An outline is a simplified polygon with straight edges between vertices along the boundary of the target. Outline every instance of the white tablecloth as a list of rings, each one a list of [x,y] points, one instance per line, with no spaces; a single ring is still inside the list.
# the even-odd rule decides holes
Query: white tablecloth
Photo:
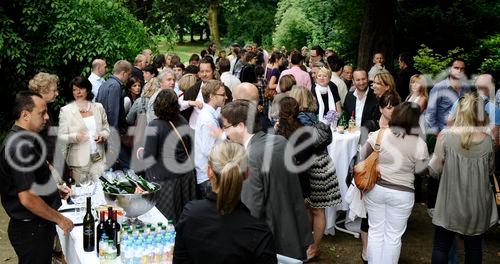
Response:
[[[64,236],[64,232],[58,227],[56,228],[58,236],[60,240],[62,249],[68,264],[98,264],[99,262],[96,251],[86,252],[83,249],[83,228],[81,225],[74,227],[70,234]],[[167,223],[167,220],[161,212],[154,206],[151,210],[138,218],[145,223],[156,223],[160,222]],[[92,204],[95,205],[105,204],[105,201],[102,189],[99,185],[97,188],[96,194],[92,196]],[[69,205],[63,202],[65,204],[59,209],[71,208],[75,205]],[[121,263],[120,258],[118,258],[112,263]],[[63,213],[63,214],[71,217],[72,212]]]
[[[325,212],[326,218],[326,225],[325,234],[335,235],[335,223],[337,210],[348,210],[348,205],[345,200],[345,194],[348,188],[345,182],[348,173],[350,161],[354,158],[357,153],[357,150],[360,137],[360,133],[359,130],[353,133],[349,133],[346,131],[343,135],[333,131],[332,143],[328,147],[328,152],[334,162],[336,170],[336,175],[338,179],[340,192],[343,200],[339,206],[326,208]]]

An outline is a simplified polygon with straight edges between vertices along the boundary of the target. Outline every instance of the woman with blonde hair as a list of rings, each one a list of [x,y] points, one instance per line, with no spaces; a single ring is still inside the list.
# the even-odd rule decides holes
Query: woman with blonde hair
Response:
[[[197,76],[195,74],[189,73],[184,75],[179,79],[178,85],[179,83],[179,89],[183,92],[180,94],[179,95],[180,98],[186,90],[195,85],[198,80]]]
[[[377,98],[380,98],[386,91],[390,91],[395,90],[396,85],[393,77],[390,73],[386,72],[382,72],[384,73],[379,73],[375,75],[373,80],[372,87]]]
[[[323,122],[325,114],[326,115],[328,111],[333,110],[340,114],[342,111],[341,103],[341,99],[338,91],[338,87],[332,82],[330,80],[333,73],[327,68],[322,66],[319,70],[316,76],[316,85],[314,85],[311,91],[313,96],[315,96],[318,108],[317,112],[318,114],[318,119]]]
[[[305,126],[311,126],[318,121],[316,113],[317,109],[317,105],[316,101],[311,92],[302,86],[294,86],[288,95],[293,98],[298,102],[299,108],[298,119],[301,124]]]
[[[424,111],[427,105],[428,99],[428,94],[427,89],[431,86],[431,82],[424,75],[420,74],[414,74],[410,79],[409,85],[410,93],[408,97],[407,97],[405,101],[416,103],[419,105],[421,113]]]
[[[30,91],[36,92],[40,94],[47,105],[48,108],[50,103],[54,102],[59,93],[57,88],[59,80],[58,76],[56,75],[43,72],[40,72],[33,77],[29,82],[28,86]],[[53,118],[51,112],[52,111],[48,111],[49,119],[46,123],[44,127],[40,132],[41,137],[42,137],[46,145],[47,149],[47,160],[51,163],[53,162],[53,158],[55,154],[56,138],[55,136],[50,136],[48,132],[53,122]]]
[[[494,142],[491,136],[487,134],[487,130],[489,122],[488,118],[484,111],[483,100],[475,93],[469,93],[460,98],[455,116],[455,122],[451,127],[443,130],[438,136],[433,156],[429,164],[430,175],[439,179],[439,188],[432,222],[435,227],[432,259],[432,263],[447,263],[449,250],[456,234],[460,235],[464,238],[465,254],[465,263],[482,263],[482,252],[483,234],[498,221],[497,209],[491,186],[490,179],[494,171]]]
[[[248,176],[247,159],[244,147],[234,142],[225,141],[215,145],[208,158],[208,176],[212,186],[212,190],[204,200],[192,201],[186,204],[179,221],[176,226],[176,237],[174,253],[174,263],[277,263],[273,236],[267,224],[258,220],[250,215],[250,211],[240,200],[243,183]]]

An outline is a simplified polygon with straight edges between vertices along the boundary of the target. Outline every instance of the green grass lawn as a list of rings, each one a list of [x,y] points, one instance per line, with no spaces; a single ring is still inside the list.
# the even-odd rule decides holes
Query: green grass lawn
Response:
[[[207,48],[208,41],[207,43],[203,42],[194,42],[192,43],[180,43],[174,46],[172,50],[168,50],[166,43],[159,43],[158,48],[159,52],[164,53],[174,53],[180,56],[182,62],[187,63],[190,57],[193,53],[195,53],[199,54],[202,50]]]

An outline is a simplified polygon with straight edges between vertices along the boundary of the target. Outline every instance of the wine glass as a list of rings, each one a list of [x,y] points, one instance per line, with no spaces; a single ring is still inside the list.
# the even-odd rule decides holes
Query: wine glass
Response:
[[[75,208],[74,215],[73,215],[77,220],[80,215],[80,211],[81,207],[84,202],[86,196],[85,193],[84,187],[82,187],[77,184],[73,186],[71,193],[71,198],[74,203],[76,207]]]

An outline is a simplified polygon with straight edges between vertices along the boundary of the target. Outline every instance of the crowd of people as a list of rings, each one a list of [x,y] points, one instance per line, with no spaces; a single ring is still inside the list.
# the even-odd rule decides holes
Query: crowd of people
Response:
[[[401,247],[401,239],[416,201],[422,201],[422,191],[426,188],[428,212],[435,227],[432,263],[448,263],[448,259],[456,259],[456,234],[463,238],[466,263],[481,263],[483,234],[499,221],[492,182],[499,160],[500,91],[495,94],[494,79],[488,74],[479,75],[473,82],[467,80],[465,60],[457,58],[450,62],[445,79],[435,83],[414,68],[412,56],[406,53],[400,54],[398,75],[388,68],[383,53],[373,54],[373,67],[365,70],[348,65],[332,50],[315,46],[298,50],[268,52],[255,44],[230,46],[228,56],[211,43],[207,49],[195,54],[184,64],[176,54],[153,54],[148,48],[136,57],[133,64],[125,60],[116,61],[106,81],[107,63],[104,59],[94,59],[90,76],[74,76],[67,88],[72,97],[69,103],[60,109],[57,133],[51,128],[56,120],[47,109],[58,95],[58,76],[39,72],[29,83],[29,89],[16,95],[15,123],[1,147],[1,201],[10,218],[9,237],[21,263],[32,263],[33,258],[50,259],[56,224],[69,233],[74,225],[57,211],[61,197],[66,197],[71,190],[57,182],[45,192],[34,192],[32,185],[49,182],[57,172],[78,182],[87,174],[96,179],[110,167],[132,169],[161,186],[155,206],[176,225],[174,263],[276,263],[276,253],[309,262],[318,258],[326,223],[325,208],[336,206],[342,201],[335,165],[326,148],[332,142],[332,132],[325,116],[332,111],[352,117],[360,131],[359,152],[351,164],[363,161],[376,149],[379,153],[379,178],[374,188],[362,195],[367,214],[361,217],[362,261],[372,263],[398,263]],[[37,161],[21,157],[32,152],[42,161],[37,168],[25,171]],[[27,229],[39,234],[28,238],[22,235]],[[24,139],[36,143],[22,145]],[[429,182],[424,189],[422,178]]]

